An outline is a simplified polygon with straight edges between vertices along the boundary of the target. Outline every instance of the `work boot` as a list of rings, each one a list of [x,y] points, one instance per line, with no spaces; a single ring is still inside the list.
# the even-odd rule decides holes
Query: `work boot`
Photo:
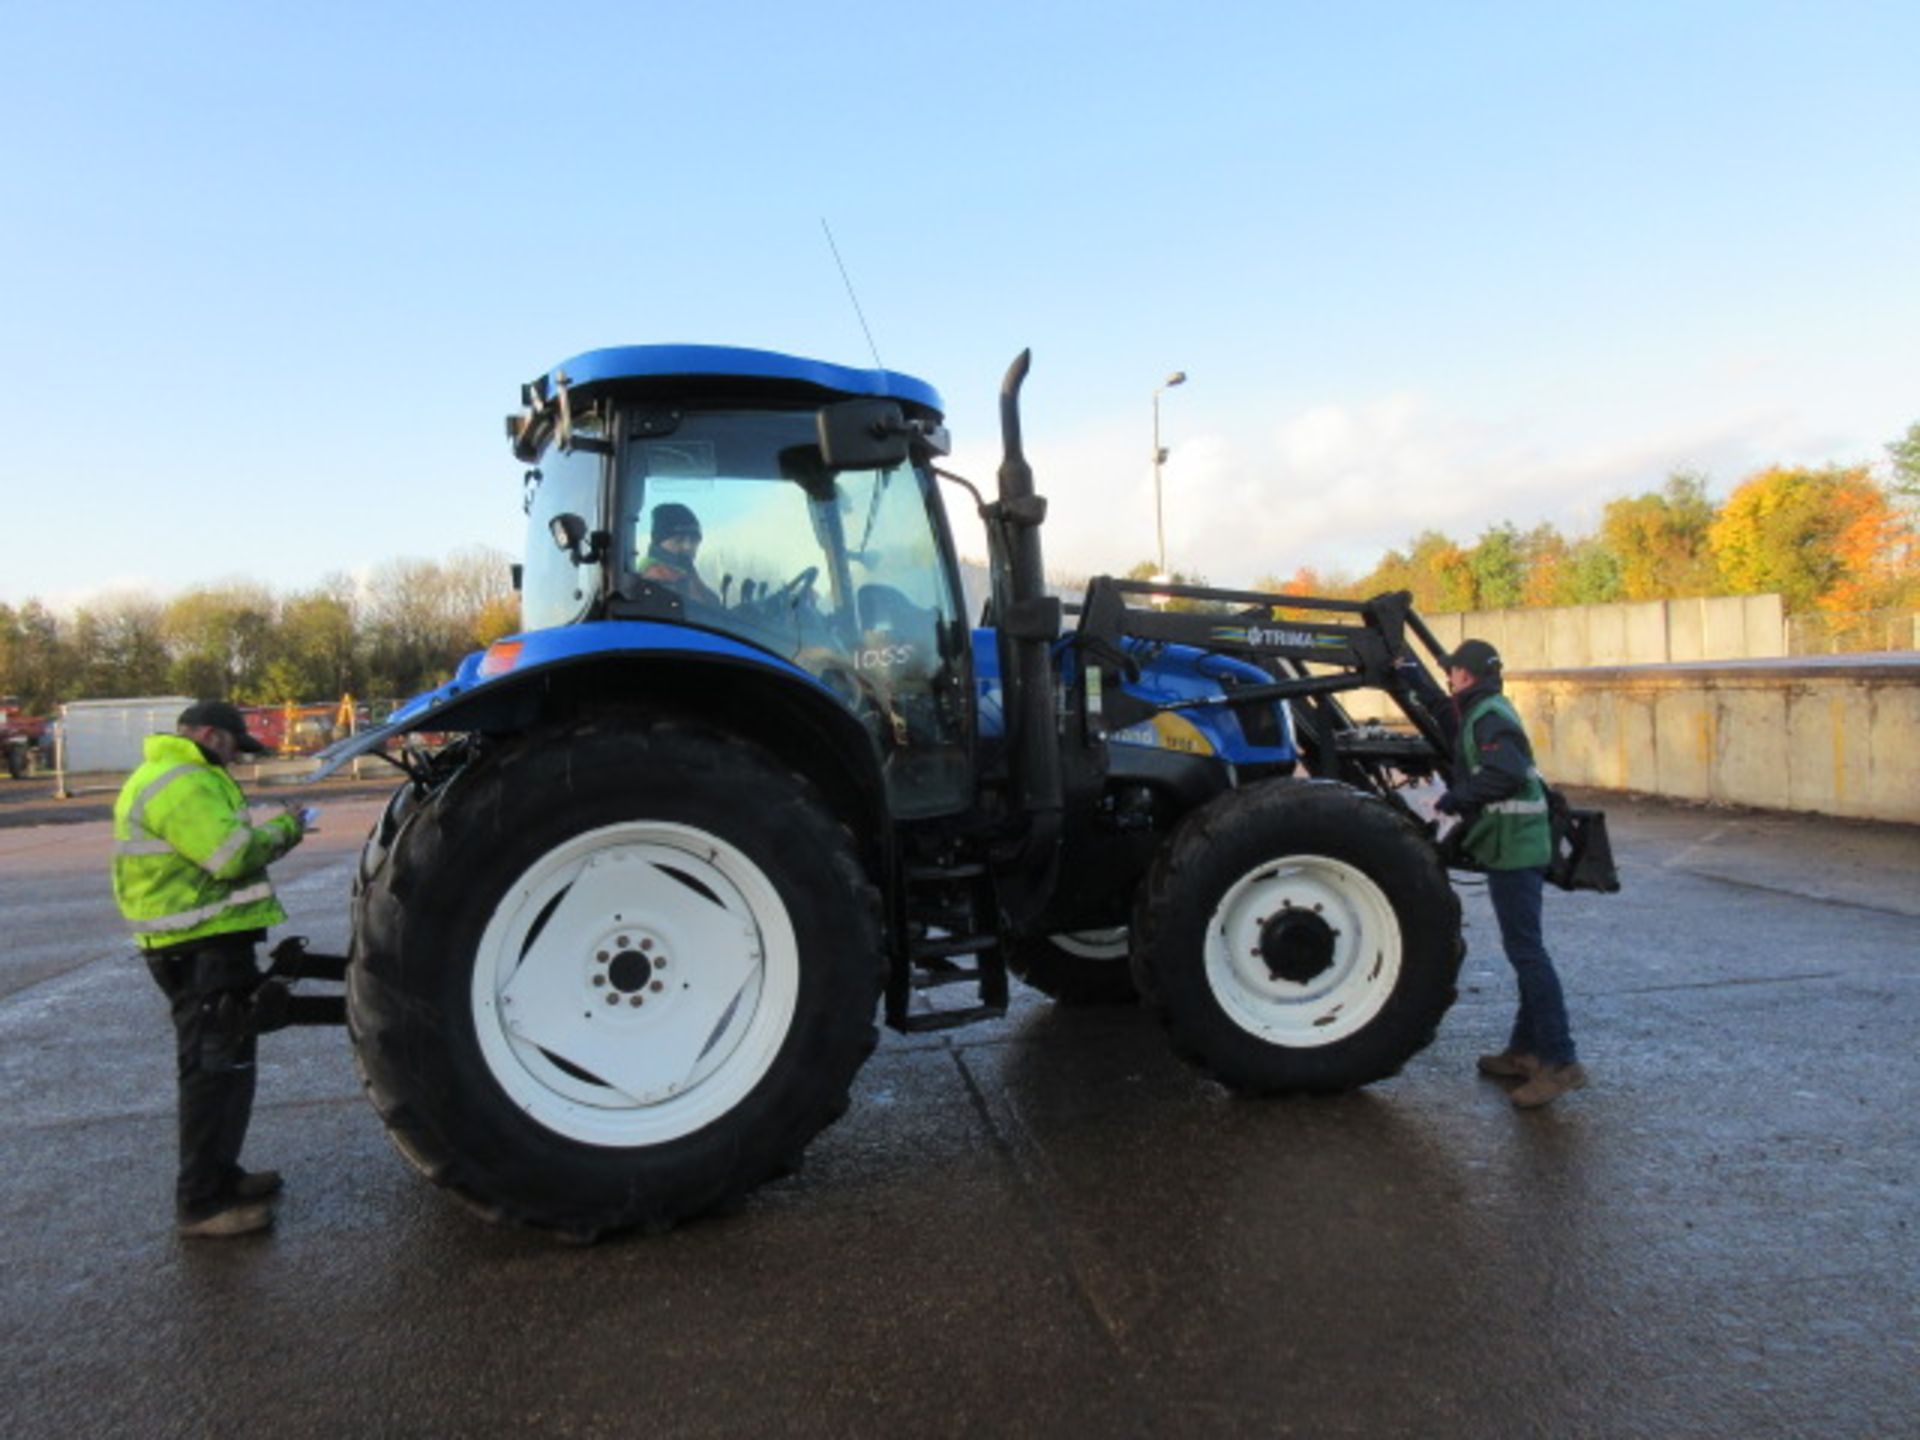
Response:
[[[1563,1094],[1587,1086],[1588,1078],[1585,1068],[1576,1062],[1558,1066],[1541,1065],[1526,1082],[1514,1090],[1509,1098],[1516,1107],[1524,1109],[1536,1108],[1547,1105]]]
[[[1500,1079],[1527,1079],[1540,1069],[1540,1060],[1535,1056],[1509,1049],[1496,1054],[1487,1054],[1479,1056],[1476,1061],[1476,1070],[1483,1076]]]
[[[255,1172],[241,1172],[234,1182],[231,1191],[232,1196],[241,1200],[255,1200],[264,1199],[277,1195],[283,1187],[283,1176],[276,1170],[269,1169]]]
[[[273,1208],[262,1200],[230,1205],[197,1220],[180,1220],[176,1232],[183,1238],[229,1238],[262,1232],[272,1227],[274,1216]]]

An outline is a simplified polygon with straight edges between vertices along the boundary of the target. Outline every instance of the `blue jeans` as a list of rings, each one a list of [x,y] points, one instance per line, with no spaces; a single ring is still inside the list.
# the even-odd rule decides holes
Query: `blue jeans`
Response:
[[[1556,1066],[1572,1063],[1577,1057],[1570,1030],[1562,987],[1542,937],[1543,869],[1486,871],[1487,888],[1501,934],[1504,950],[1518,981],[1519,1005],[1509,1044],[1511,1052],[1536,1056],[1545,1064]]]

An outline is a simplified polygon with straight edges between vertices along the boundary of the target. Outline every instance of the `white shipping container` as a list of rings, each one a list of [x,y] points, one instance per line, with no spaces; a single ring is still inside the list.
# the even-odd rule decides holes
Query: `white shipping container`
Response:
[[[130,772],[142,762],[143,743],[148,734],[174,733],[180,713],[195,702],[191,697],[165,696],[157,697],[79,701],[61,705],[59,718],[62,768],[69,774],[109,771]]]

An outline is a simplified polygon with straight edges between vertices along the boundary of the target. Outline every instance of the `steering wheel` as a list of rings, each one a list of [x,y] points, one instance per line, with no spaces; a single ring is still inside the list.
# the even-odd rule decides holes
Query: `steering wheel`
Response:
[[[813,586],[819,575],[819,566],[810,564],[802,570],[770,596],[763,596],[756,603],[773,606],[797,599]]]

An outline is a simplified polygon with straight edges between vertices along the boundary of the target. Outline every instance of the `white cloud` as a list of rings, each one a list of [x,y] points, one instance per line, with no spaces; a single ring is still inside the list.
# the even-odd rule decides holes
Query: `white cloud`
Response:
[[[1329,404],[1290,415],[1265,430],[1185,436],[1172,446],[1164,473],[1168,562],[1226,585],[1248,584],[1261,575],[1285,576],[1301,565],[1358,574],[1426,528],[1441,529],[1465,544],[1503,520],[1526,528],[1548,520],[1570,534],[1590,533],[1609,499],[1656,488],[1675,470],[1704,471],[1720,495],[1753,469],[1772,463],[1821,463],[1845,451],[1832,436],[1813,434],[1797,417],[1777,412],[1733,413],[1706,424],[1599,441],[1547,432],[1540,424],[1450,413],[1420,394],[1397,393],[1354,404]],[[1114,421],[1060,437],[1028,436],[1038,487],[1051,501],[1045,541],[1049,570],[1076,573],[1116,572],[1155,554],[1151,439],[1140,424]],[[956,468],[989,486],[999,457],[977,452],[960,456]],[[977,529],[953,507],[963,553],[982,554]]]

